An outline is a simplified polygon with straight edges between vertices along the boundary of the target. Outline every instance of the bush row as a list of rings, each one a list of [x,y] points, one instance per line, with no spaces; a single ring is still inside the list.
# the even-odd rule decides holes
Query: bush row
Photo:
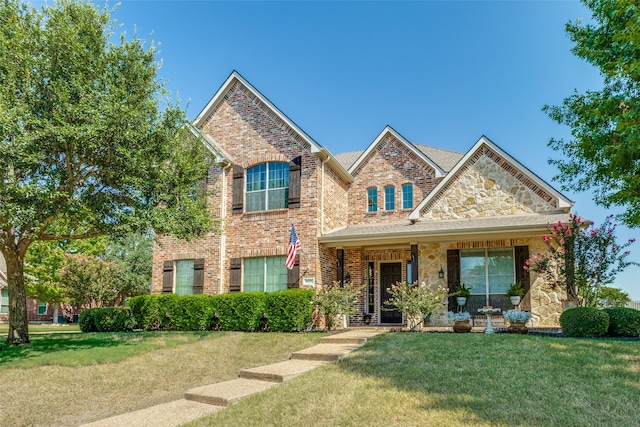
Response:
[[[174,294],[152,295],[143,295],[129,299],[129,308],[96,308],[84,310],[79,317],[80,329],[85,332],[104,331],[124,331],[133,329],[190,331],[199,330],[296,332],[307,329],[311,325],[313,307],[312,303],[314,294],[313,290],[292,289],[271,293],[250,292],[222,294],[217,296],[201,295],[178,296]]]
[[[564,311],[560,317],[560,322],[563,334],[570,337],[600,337],[604,336],[619,337],[636,337],[640,336],[640,311],[624,307],[620,307],[606,308],[602,310],[590,307],[577,307]]]

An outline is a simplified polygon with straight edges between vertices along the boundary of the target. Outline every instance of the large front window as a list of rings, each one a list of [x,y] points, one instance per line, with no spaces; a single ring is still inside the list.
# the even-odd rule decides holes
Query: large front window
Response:
[[[264,292],[272,292],[287,289],[288,275],[288,271],[285,266],[286,256],[276,256],[270,257],[244,258],[243,292],[253,292],[257,291]]]
[[[246,190],[246,211],[256,211],[286,208],[288,207],[289,178],[289,167],[288,163],[280,162],[272,162],[258,165],[254,167],[247,169]]]
[[[194,278],[194,259],[189,260],[175,260],[175,294],[180,295],[188,295],[193,294]]]
[[[0,291],[0,313],[9,313],[8,291],[6,288],[5,288]]]
[[[513,248],[489,248],[485,249],[460,250],[460,258],[461,282],[471,289],[471,293],[477,295],[500,294],[504,294],[515,279]]]

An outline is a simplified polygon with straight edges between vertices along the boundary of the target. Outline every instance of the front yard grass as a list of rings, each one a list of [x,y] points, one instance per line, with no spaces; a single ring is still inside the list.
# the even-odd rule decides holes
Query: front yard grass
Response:
[[[375,338],[366,345],[339,362],[326,365],[262,393],[245,398],[238,404],[198,421],[188,426],[369,426],[373,425],[408,426],[638,426],[640,418],[640,341],[596,340],[509,335],[389,333]]]
[[[3,344],[0,353],[0,403],[0,426],[75,426],[111,416],[182,398],[186,389],[236,378],[242,368],[258,366],[287,359],[291,352],[313,346],[324,334],[242,333],[228,332],[141,332],[137,333],[100,333],[31,335],[31,344],[17,347]]]

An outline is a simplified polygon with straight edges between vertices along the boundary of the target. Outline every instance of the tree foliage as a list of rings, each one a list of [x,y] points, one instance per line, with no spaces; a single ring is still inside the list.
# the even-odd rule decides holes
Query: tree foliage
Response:
[[[416,330],[426,316],[432,315],[438,307],[442,306],[448,294],[446,289],[439,287],[435,289],[423,283],[419,284],[417,283],[413,284],[405,282],[398,282],[390,287],[388,291],[391,296],[386,303],[387,307],[381,308],[384,310],[397,310],[406,314],[409,328],[412,331]]]
[[[625,307],[627,303],[631,301],[629,294],[625,292],[618,288],[605,286],[602,286],[599,290],[597,297],[597,306],[601,308],[612,307]]]
[[[636,0],[582,0],[584,4],[592,10],[593,20],[586,24],[579,21],[566,24],[566,31],[575,45],[571,52],[599,68],[604,81],[602,90],[574,94],[566,98],[561,106],[545,106],[543,110],[554,120],[571,128],[572,138],[568,140],[552,139],[548,146],[564,154],[564,158],[549,161],[560,169],[560,173],[555,179],[562,182],[563,189],[579,191],[594,189],[594,200],[605,207],[620,206],[627,210],[621,215],[621,220],[632,228],[640,225],[640,6]]]
[[[210,163],[202,143],[186,128],[184,110],[168,99],[164,83],[157,78],[156,48],[135,37],[121,36],[118,43],[111,42],[115,25],[106,9],[101,11],[90,3],[61,0],[39,11],[17,0],[1,0],[0,5],[0,203],[0,249],[7,263],[9,299],[9,344],[29,342],[24,279],[24,263],[27,250],[34,241],[82,239],[105,234],[119,234],[134,230],[151,230],[187,238],[198,236],[211,228],[211,217],[207,214],[203,198],[194,196],[194,184],[205,176]]]

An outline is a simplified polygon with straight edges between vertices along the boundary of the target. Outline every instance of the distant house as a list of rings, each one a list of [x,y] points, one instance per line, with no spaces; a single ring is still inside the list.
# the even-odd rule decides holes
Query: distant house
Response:
[[[362,145],[362,151],[332,154],[301,129],[237,72],[232,73],[193,122],[217,157],[216,165],[210,169],[207,180],[211,213],[223,221],[225,231],[190,242],[163,236],[155,247],[152,292],[177,294],[269,291],[304,286],[324,286],[338,280],[366,285],[351,325],[363,324],[364,314],[372,314],[371,324],[398,325],[407,322],[402,313],[382,310],[390,285],[398,281],[421,282],[453,288],[462,282],[473,290],[465,308],[473,312],[485,305],[513,308],[504,293],[512,282],[521,282],[527,291],[521,306],[532,312],[535,326],[557,326],[564,296],[522,268],[530,254],[544,250],[541,238],[548,223],[567,222],[573,203],[484,135],[464,154],[442,148],[416,144],[387,125],[372,142]],[[303,247],[292,270],[284,268],[291,224],[295,225]],[[452,297],[449,309],[458,308]]]
[[[34,322],[47,322],[52,321],[54,307],[50,304],[33,300],[27,300],[27,312],[28,320]],[[0,256],[0,322],[8,322],[9,307],[7,281],[7,269],[6,262],[1,253]]]

